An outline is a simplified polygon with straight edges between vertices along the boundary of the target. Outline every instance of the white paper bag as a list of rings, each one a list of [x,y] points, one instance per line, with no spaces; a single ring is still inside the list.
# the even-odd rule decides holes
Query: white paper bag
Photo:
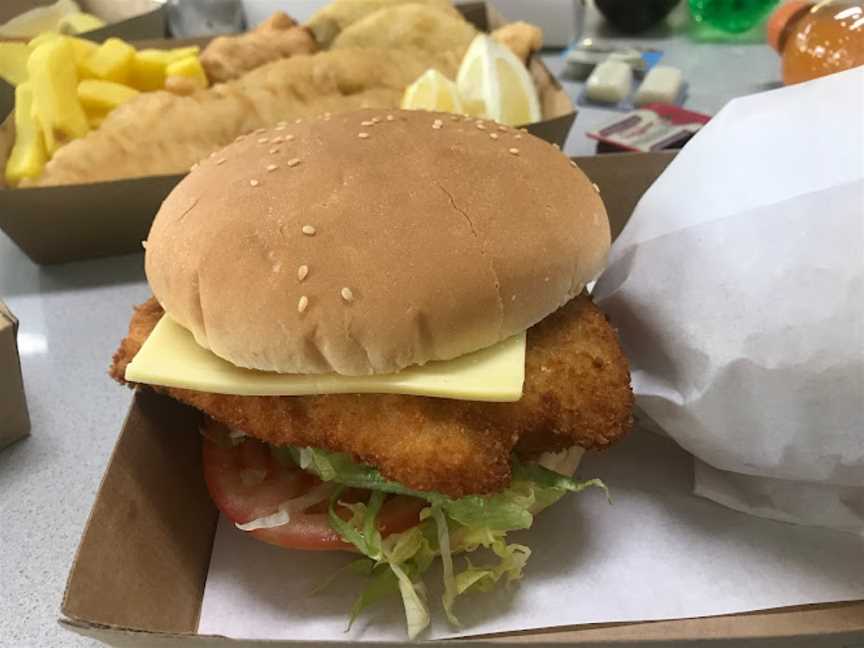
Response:
[[[682,151],[641,200],[623,233],[614,244],[609,267],[595,288],[595,297],[619,330],[632,365],[638,405],[672,437],[696,457],[695,492],[736,509],[782,520],[864,532],[864,66],[819,80],[731,101]]]

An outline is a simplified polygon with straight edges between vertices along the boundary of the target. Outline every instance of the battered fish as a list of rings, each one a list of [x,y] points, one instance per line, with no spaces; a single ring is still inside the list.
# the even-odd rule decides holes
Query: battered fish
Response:
[[[455,17],[461,18],[461,14],[453,7],[451,0],[334,0],[314,14],[307,23],[322,48],[326,48],[330,46],[335,38],[346,28],[370,14],[385,8],[406,4],[420,4],[432,6]]]
[[[281,12],[277,12],[253,31],[237,35],[216,37],[205,47],[200,57],[201,63],[211,83],[218,83],[238,78],[247,72],[269,62],[299,54],[311,54],[317,51],[317,44],[312,34],[307,28],[299,27],[293,19]]]
[[[360,394],[284,397],[249,397],[220,395],[170,388],[156,389],[194,407],[218,421],[274,445],[308,446],[349,453],[360,461],[378,467],[384,476],[418,490],[435,490],[453,497],[498,492],[509,484],[511,453],[530,458],[542,452],[578,445],[587,448],[603,448],[617,440],[630,429],[633,403],[628,366],[615,333],[600,312],[586,295],[578,297],[528,331],[524,396],[516,403],[484,403],[415,396]],[[116,353],[109,374],[122,383],[126,368],[164,312],[153,298],[135,310],[127,336]]]
[[[526,63],[530,57],[543,46],[543,32],[539,27],[523,21],[509,23],[492,32],[492,37],[507,47],[519,58]]]
[[[364,17],[342,31],[333,41],[332,49],[370,47],[392,49],[408,49],[431,53],[451,52],[457,65],[478,31],[460,15],[454,16],[433,6],[418,4],[405,4],[379,10]]]
[[[61,147],[46,165],[42,175],[34,181],[22,182],[22,186],[52,186],[187,172],[192,165],[241,135],[259,128],[270,127],[278,121],[367,108],[398,108],[404,88],[431,66],[452,77],[457,62],[444,53],[439,57],[424,53],[369,48],[336,50],[278,60],[259,67],[234,80],[183,97],[164,91],[141,93],[109,114],[99,128]]]

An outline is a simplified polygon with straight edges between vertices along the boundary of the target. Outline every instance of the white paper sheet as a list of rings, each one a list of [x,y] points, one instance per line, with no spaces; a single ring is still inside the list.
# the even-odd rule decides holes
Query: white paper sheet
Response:
[[[693,139],[643,197],[612,252],[609,267],[597,284],[594,297],[619,329],[632,369],[639,406],[664,430],[703,463],[696,473],[696,492],[735,508],[760,515],[864,533],[864,117],[864,67],[808,83],[732,101]]]
[[[864,569],[854,568],[864,566],[864,539],[848,533],[775,522],[738,513],[692,494],[692,458],[669,440],[645,431],[636,431],[611,452],[585,455],[579,477],[600,476],[611,488],[615,502],[610,506],[598,490],[569,496],[538,517],[533,530],[514,535],[534,549],[522,583],[508,591],[469,595],[456,606],[465,628],[457,634],[443,620],[438,572],[431,570],[428,578],[435,622],[424,639],[584,623],[664,619],[730,613],[790,605],[864,599]],[[291,552],[266,545],[242,534],[222,519],[217,533],[200,616],[199,633],[249,639],[366,640],[405,640],[400,600],[392,599],[379,609],[362,617],[349,634],[343,633],[348,612],[361,580],[348,575],[313,597],[308,592],[352,558],[346,555]]]

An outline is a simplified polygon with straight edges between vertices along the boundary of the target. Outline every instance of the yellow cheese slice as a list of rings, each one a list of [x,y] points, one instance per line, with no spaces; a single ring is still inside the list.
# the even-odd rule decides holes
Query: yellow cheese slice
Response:
[[[449,361],[436,362],[409,368],[396,374],[364,376],[345,376],[334,374],[305,375],[283,374],[239,368],[198,345],[190,332],[165,315],[161,319],[125,371],[126,381],[213,393],[248,396],[276,396],[351,393],[385,393],[415,395],[478,401],[511,402],[521,399],[524,377],[526,334],[517,335],[489,348]]]

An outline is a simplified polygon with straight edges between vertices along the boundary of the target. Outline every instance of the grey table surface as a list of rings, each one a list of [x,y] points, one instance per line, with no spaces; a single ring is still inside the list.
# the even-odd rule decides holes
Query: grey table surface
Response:
[[[90,646],[99,644],[66,632],[57,624],[65,580],[98,486],[131,399],[131,392],[113,383],[105,373],[111,354],[125,332],[132,306],[148,297],[141,254],[48,267],[37,267],[0,232],[0,296],[20,319],[19,343],[25,385],[32,421],[32,436],[0,452],[0,647]],[[636,40],[616,39],[622,43],[634,43],[664,50],[663,62],[681,68],[690,84],[685,107],[713,115],[731,98],[776,86],[779,70],[778,57],[764,45],[728,45],[693,43],[685,35],[657,34]],[[564,150],[571,155],[591,155],[594,151],[594,143],[584,133],[612,116],[609,110],[582,107]],[[563,68],[561,54],[546,53],[546,63],[556,74]],[[596,16],[588,15],[587,33],[603,32]],[[575,97],[581,92],[580,84],[564,82],[565,89]]]

